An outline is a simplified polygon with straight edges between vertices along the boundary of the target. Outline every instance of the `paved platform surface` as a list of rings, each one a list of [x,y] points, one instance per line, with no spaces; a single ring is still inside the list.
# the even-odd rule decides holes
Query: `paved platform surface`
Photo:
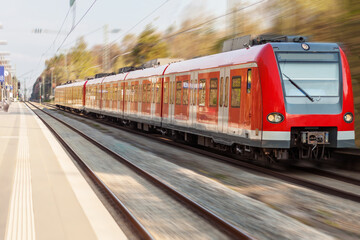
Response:
[[[84,239],[126,239],[124,234],[92,190],[71,160],[54,137],[41,121],[22,103],[12,103],[8,112],[0,112],[0,239]]]

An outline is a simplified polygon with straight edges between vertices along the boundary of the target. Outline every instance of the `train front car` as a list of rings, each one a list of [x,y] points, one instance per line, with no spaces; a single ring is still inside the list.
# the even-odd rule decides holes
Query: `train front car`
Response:
[[[269,43],[264,47],[263,52],[258,60],[263,98],[263,129],[262,144],[264,156],[271,160],[316,160],[328,159],[333,148],[347,148],[355,146],[354,125],[354,109],[350,70],[345,54],[337,44],[331,43],[295,43],[286,42],[282,43]]]

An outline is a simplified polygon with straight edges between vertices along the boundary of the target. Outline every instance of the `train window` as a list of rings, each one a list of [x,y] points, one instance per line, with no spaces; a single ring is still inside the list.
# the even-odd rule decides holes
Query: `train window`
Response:
[[[96,90],[96,100],[100,100],[101,98],[101,87],[99,84],[99,88],[97,85]]]
[[[126,103],[128,100],[128,87],[126,84],[124,87],[125,101]]]
[[[220,82],[220,97],[219,104],[221,108],[223,105],[223,89],[224,81],[223,77],[221,77]]]
[[[228,107],[229,97],[229,77],[226,77],[225,84],[225,96],[224,107]]]
[[[181,104],[181,95],[182,83],[183,82],[179,81],[177,82],[176,83],[176,104],[179,104],[177,105]]]
[[[102,99],[106,101],[108,99],[108,95],[107,92],[108,94],[108,89],[106,85],[104,85],[102,89]]]
[[[124,92],[123,88],[123,84],[121,84],[120,87],[120,92],[121,96],[120,94],[120,100],[123,101],[123,96]]]
[[[118,93],[117,85],[116,84],[112,84],[112,96],[111,100],[113,101],[117,100],[117,91]]]
[[[144,82],[143,84],[142,97],[142,102],[145,103],[147,99],[147,86]]]
[[[170,83],[166,82],[164,84],[164,91],[163,89],[164,93],[163,92],[164,100],[164,104],[168,104],[169,100],[169,95],[168,88],[169,84]]]
[[[161,87],[160,83],[156,83],[156,102],[158,105],[161,101]]]
[[[210,89],[209,102],[209,106],[211,107],[215,107],[217,106],[218,90],[218,80],[217,78],[213,78],[211,79],[210,80]]]
[[[188,81],[183,81],[183,105],[188,105],[189,99],[189,85]]]
[[[231,97],[231,107],[238,108],[236,107],[240,107],[241,91],[241,78],[240,76],[236,76],[232,78],[232,82]]]
[[[251,86],[252,74],[252,70],[250,69],[248,69],[247,74],[247,93],[250,93],[251,91]]]
[[[138,85],[135,85],[134,88],[134,102],[138,102]]]
[[[155,85],[153,82],[151,85],[151,89],[150,98],[151,96],[150,101],[150,102],[155,103]]]
[[[130,95],[129,98],[130,96],[129,102],[134,102],[134,85],[130,85],[130,92],[129,90]]]
[[[147,103],[150,103],[151,101],[151,84],[147,84]]]
[[[197,103],[197,88],[198,84],[197,86],[197,81],[195,78],[193,86],[194,88],[194,95],[193,102],[194,100],[193,104],[196,105]]]
[[[199,86],[199,106],[205,106],[206,90],[206,79],[200,79]]]

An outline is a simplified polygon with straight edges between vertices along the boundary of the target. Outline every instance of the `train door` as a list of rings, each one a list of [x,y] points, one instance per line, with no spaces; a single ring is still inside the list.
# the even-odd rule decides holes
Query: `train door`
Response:
[[[193,127],[195,127],[196,123],[197,113],[197,81],[198,73],[196,72],[192,72],[190,78],[190,100],[189,118],[189,125]]]
[[[252,70],[250,67],[246,72],[246,76],[244,80],[245,86],[246,87],[244,97],[244,127],[249,130],[251,129],[251,125],[252,107],[252,99],[251,86],[252,74]]]
[[[151,86],[151,90],[150,107],[150,116],[149,116],[151,120],[154,118],[155,114],[155,101],[156,95],[155,93],[156,89],[155,87],[156,83],[156,79],[157,78],[154,77],[150,78]]]
[[[227,132],[229,112],[229,90],[230,74],[230,70],[227,66],[226,68],[222,68],[220,71],[219,92],[219,98],[218,105],[219,103],[218,114],[218,132],[225,133]]]
[[[169,115],[170,123],[173,124],[174,124],[174,120],[175,106],[175,90],[176,86],[175,81],[175,75],[171,75],[170,78],[170,102]]]

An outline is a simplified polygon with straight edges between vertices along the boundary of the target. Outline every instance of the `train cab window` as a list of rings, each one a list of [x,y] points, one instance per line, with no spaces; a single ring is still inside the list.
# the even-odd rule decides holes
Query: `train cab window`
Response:
[[[210,79],[210,89],[209,102],[209,106],[212,107],[216,107],[217,105],[217,100],[218,96],[217,98],[218,92],[218,80],[217,78],[214,78]]]
[[[232,78],[231,91],[231,107],[236,108],[240,107],[241,91],[241,76],[236,76]]]
[[[176,104],[179,105],[181,104],[181,95],[182,83],[183,82],[180,81],[176,82]]]
[[[205,106],[206,90],[206,79],[200,79],[199,84],[199,106]]]
[[[247,74],[247,93],[250,93],[251,91],[251,86],[252,74],[252,70],[250,69],[248,69]]]
[[[163,89],[164,93],[163,91],[164,101],[163,99],[164,103],[164,104],[168,104],[169,100],[169,95],[168,88],[169,84],[170,83],[166,82],[165,81]]]
[[[183,103],[181,104],[186,105],[188,105],[189,97],[189,85],[188,81],[183,81]]]
[[[226,77],[225,84],[225,94],[224,107],[228,107],[229,97],[229,77]]]

